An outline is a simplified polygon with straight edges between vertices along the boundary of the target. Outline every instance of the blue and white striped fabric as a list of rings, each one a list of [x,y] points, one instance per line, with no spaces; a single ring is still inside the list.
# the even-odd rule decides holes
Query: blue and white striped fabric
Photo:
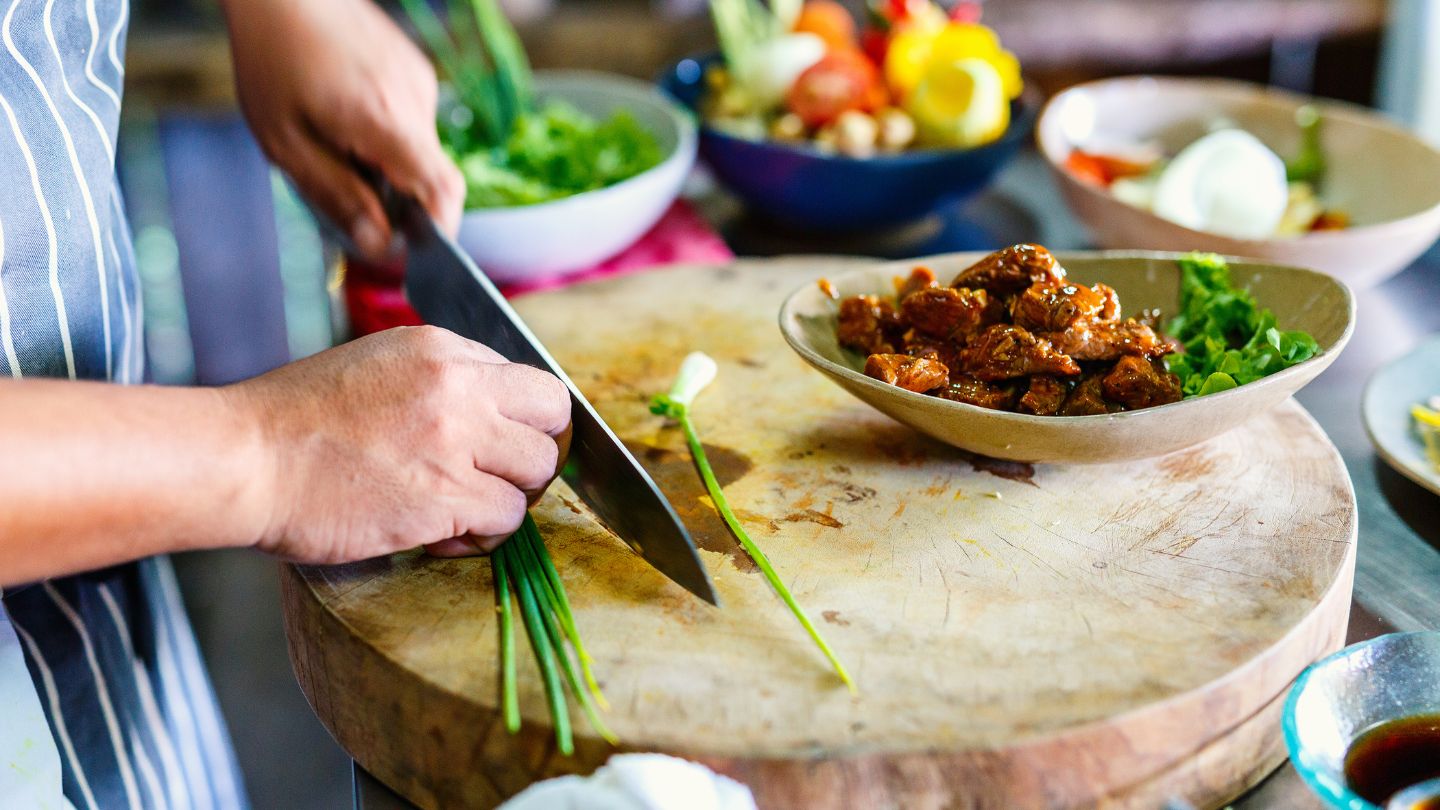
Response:
[[[167,560],[153,559],[88,574],[8,590],[0,614],[0,808],[10,808],[244,808],[246,804],[233,755]],[[0,0],[0,374],[134,382],[142,380],[143,362],[139,286],[114,164],[128,6],[125,0]]]

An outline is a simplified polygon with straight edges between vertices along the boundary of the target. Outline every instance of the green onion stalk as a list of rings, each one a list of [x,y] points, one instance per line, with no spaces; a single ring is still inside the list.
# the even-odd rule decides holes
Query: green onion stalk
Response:
[[[713,381],[718,370],[714,360],[702,352],[693,352],[685,358],[675,381],[668,394],[655,396],[650,403],[651,412],[677,421],[682,429],[694,461],[704,484],[721,517],[777,593],[831,664],[839,677],[852,693],[858,690],[848,672],[810,619],[798,604],[764,553],[753,540],[737,518],[717,480],[690,414],[690,407],[696,395]]]
[[[559,749],[566,756],[573,754],[573,734],[565,688],[577,700],[590,725],[611,745],[619,742],[598,713],[607,703],[591,670],[592,660],[584,648],[562,583],[532,517],[527,515],[519,530],[491,555],[500,632],[502,717],[509,733],[517,733],[521,724],[516,684],[513,602],[519,606],[521,623],[526,631],[541,677]]]

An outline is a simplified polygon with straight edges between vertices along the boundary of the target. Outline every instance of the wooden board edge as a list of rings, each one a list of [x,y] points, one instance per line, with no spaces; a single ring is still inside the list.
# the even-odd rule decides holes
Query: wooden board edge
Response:
[[[1277,712],[1297,672],[1287,669],[1279,689],[1249,704],[1192,693],[1125,715],[1120,729],[1097,727],[1077,740],[1068,735],[1034,742],[1021,751],[930,753],[861,756],[820,761],[778,758],[743,761],[681,753],[749,784],[763,808],[909,807],[918,808],[1044,806],[1154,807],[1170,796],[1182,796],[1200,806],[1219,806],[1253,786],[1283,760]],[[463,797],[466,806],[492,807],[534,781],[568,773],[589,773],[617,751],[601,741],[579,737],[574,757],[559,757],[547,728],[527,727],[514,737],[505,733],[493,711],[434,687],[411,703],[399,704],[392,691],[376,687],[392,677],[409,677],[327,610],[296,567],[285,564],[281,575],[288,646],[298,682],[317,716],[347,753],[384,783],[422,808],[451,807]],[[1317,608],[1272,649],[1299,643],[1311,661],[1343,645],[1354,572],[1354,544],[1341,574]],[[1048,783],[1033,776],[1052,772],[1057,757],[1080,758],[1079,775],[1110,765],[1088,751],[1114,751],[1117,740],[1150,768],[1127,782],[1135,787],[1090,800],[1072,801],[1085,793],[1085,778]],[[1156,725],[1185,721],[1172,714],[1178,708],[1185,714],[1210,713],[1212,721],[1233,717],[1204,747],[1156,755],[1140,750]],[[486,725],[484,733],[454,733],[454,720],[468,716]],[[811,791],[826,784],[845,786],[832,803]],[[448,774],[440,779],[424,763],[449,762]],[[1272,666],[1263,652],[1246,667]],[[367,678],[348,680],[341,673],[367,671]]]

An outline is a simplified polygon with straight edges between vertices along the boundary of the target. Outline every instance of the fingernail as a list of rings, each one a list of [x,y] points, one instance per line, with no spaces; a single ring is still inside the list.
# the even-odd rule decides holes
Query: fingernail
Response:
[[[351,230],[351,236],[357,247],[367,255],[374,256],[383,254],[387,246],[382,231],[374,221],[367,216],[362,215],[356,219]]]

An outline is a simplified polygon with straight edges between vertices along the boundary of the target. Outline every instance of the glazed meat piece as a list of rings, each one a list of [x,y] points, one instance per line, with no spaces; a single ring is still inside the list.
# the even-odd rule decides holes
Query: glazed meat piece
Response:
[[[933,270],[923,266],[917,266],[911,272],[908,278],[902,279],[896,278],[897,300],[902,301],[911,294],[921,290],[939,286]]]
[[[1069,393],[1068,385],[1055,377],[1046,375],[1036,375],[1031,378],[1028,390],[1019,400],[1016,406],[1017,411],[1036,415],[1051,416],[1057,414]]]
[[[1039,245],[1019,244],[991,254],[960,273],[949,288],[940,286],[930,268],[915,266],[908,275],[894,277],[895,296],[854,296],[839,302],[838,340],[844,347],[865,353],[865,374],[906,390],[987,408],[1048,416],[1104,414],[1152,407],[1182,399],[1180,380],[1166,369],[1162,357],[1184,348],[1160,332],[1159,310],[1133,310],[1135,317],[1123,319],[1118,292],[1102,282],[1089,286],[1067,280],[1065,270],[1048,250]]]
[[[1006,324],[998,324],[989,327],[972,340],[960,354],[960,371],[983,381],[992,381],[1038,374],[1069,376],[1079,374],[1081,370],[1074,360],[1057,351],[1048,341],[1038,337],[1022,328]]]
[[[1015,325],[1037,333],[1062,332],[1077,324],[1095,320],[1102,312],[1107,302],[1103,295],[1082,284],[1041,282],[1032,285],[1014,299],[1010,309]]]
[[[1127,319],[1123,321],[1078,326],[1063,332],[1044,333],[1040,336],[1050,341],[1057,350],[1079,361],[1102,361],[1113,360],[1125,355],[1157,357],[1172,351],[1173,347],[1166,341],[1161,339],[1152,328],[1133,319]]]
[[[1122,405],[1127,409],[1133,410],[1151,407],[1179,401],[1183,397],[1179,377],[1159,366],[1157,362],[1131,355],[1122,357],[1102,379],[1102,390],[1105,399]]]
[[[949,377],[949,370],[944,364],[932,359],[899,354],[876,353],[868,356],[865,367],[865,374],[871,377],[907,390],[919,393],[923,393],[947,384]]]
[[[963,340],[976,333],[984,327],[997,322],[1003,317],[1003,307],[984,290],[944,288],[938,287],[916,291],[902,300],[901,309],[902,318],[919,333],[941,339]]]
[[[1018,244],[991,254],[960,273],[953,283],[953,287],[980,288],[1001,296],[1013,295],[1037,283],[1048,283],[1057,284],[1063,281],[1066,273],[1050,252],[1042,246],[1029,244]]]
[[[1091,286],[1091,290],[1102,298],[1102,303],[1100,311],[1094,318],[1098,321],[1116,321],[1120,319],[1121,309],[1118,294],[1114,289],[1102,283],[1098,283]]]
[[[944,364],[949,368],[958,367],[958,354],[960,346],[953,342],[930,337],[921,334],[912,329],[903,336],[902,343],[905,354],[914,357],[920,357],[935,360]]]
[[[1056,414],[1062,416],[1075,416],[1092,415],[1109,413],[1111,410],[1104,398],[1102,381],[1100,375],[1090,375],[1081,380],[1067,396]]]
[[[953,375],[949,384],[934,392],[935,396],[946,399],[997,410],[1010,410],[1015,400],[1014,392],[1000,385],[984,382],[967,375]]]
[[[875,295],[851,296],[841,301],[838,314],[837,338],[840,345],[866,354],[891,352],[903,331],[899,315],[892,303]]]

